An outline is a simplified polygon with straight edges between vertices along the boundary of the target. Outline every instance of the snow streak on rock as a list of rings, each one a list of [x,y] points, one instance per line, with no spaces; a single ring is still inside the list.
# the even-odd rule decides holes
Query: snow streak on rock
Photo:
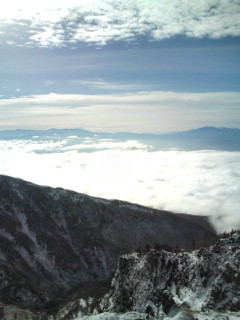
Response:
[[[122,313],[132,311],[148,314],[150,319],[162,319],[167,316],[176,319],[194,319],[194,314],[200,316],[205,314],[209,315],[217,310],[218,312],[218,319],[231,319],[227,316],[220,317],[221,312],[229,312],[235,317],[239,316],[240,304],[240,274],[239,270],[240,262],[240,231],[231,233],[229,237],[220,239],[209,248],[203,247],[192,252],[186,252],[174,253],[165,251],[151,250],[145,254],[135,253],[121,256],[118,265],[118,269],[112,282],[112,289],[102,302],[102,308],[111,312]]]

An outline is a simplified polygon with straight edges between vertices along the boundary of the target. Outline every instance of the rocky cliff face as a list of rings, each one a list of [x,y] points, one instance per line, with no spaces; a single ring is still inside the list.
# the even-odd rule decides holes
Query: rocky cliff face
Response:
[[[215,233],[205,217],[176,214],[152,209],[116,200],[110,201],[92,197],[66,190],[39,186],[17,179],[4,176],[0,176],[0,304],[8,305],[13,304],[36,312],[40,310],[53,310],[61,304],[65,296],[74,291],[78,291],[81,297],[93,294],[103,294],[107,289],[106,283],[110,280],[116,268],[118,255],[124,251],[148,244],[161,243],[184,246],[194,241],[210,239]]]
[[[164,251],[150,250],[147,254],[136,253],[120,256],[118,264],[118,269],[112,282],[112,291],[102,300],[102,310],[117,313],[110,319],[120,319],[117,314],[128,312],[126,320],[130,311],[139,313],[130,319],[165,319],[170,318],[186,320],[189,319],[237,319],[240,315],[240,231],[236,231],[225,237],[220,238],[216,243],[209,247],[199,249],[192,252],[185,252],[175,253]],[[108,319],[107,315],[101,319]]]

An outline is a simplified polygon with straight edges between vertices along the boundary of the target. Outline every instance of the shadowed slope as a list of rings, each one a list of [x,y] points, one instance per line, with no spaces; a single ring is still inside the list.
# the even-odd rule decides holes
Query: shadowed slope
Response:
[[[124,251],[148,244],[165,243],[172,245],[184,246],[196,241],[210,239],[215,233],[205,217],[178,214],[152,209],[121,201],[100,199],[59,188],[55,189],[36,185],[22,180],[0,175],[0,266],[6,285],[3,289],[10,290],[12,299],[14,298],[14,292],[20,296],[15,298],[16,303],[25,307],[41,307],[48,301],[55,300],[82,283],[94,283],[109,280],[115,271],[118,255]],[[18,290],[11,291],[12,286],[17,286],[19,280],[34,297],[26,301]],[[0,301],[8,297],[0,295]],[[38,297],[37,301],[33,304],[35,295]]]

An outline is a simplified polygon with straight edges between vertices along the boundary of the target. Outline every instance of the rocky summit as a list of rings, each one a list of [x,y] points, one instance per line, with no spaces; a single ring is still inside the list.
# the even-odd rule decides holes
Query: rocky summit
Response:
[[[89,317],[84,319],[114,319],[149,319],[153,320],[162,319],[189,320],[205,319],[227,320],[240,318],[240,231],[234,231],[229,234],[222,235],[213,245],[189,252],[181,252],[177,253],[151,249],[146,253],[134,253],[121,256],[118,262],[118,268],[112,282],[112,288],[110,292],[101,302],[102,309],[105,313],[94,318]]]
[[[104,295],[108,290],[110,281],[116,269],[119,255],[127,251],[148,245],[165,244],[173,246],[184,247],[196,242],[203,241],[211,238],[216,234],[206,217],[178,214],[152,209],[138,205],[116,200],[108,200],[92,197],[67,190],[36,185],[16,178],[0,175],[0,319],[2,314],[10,314],[10,318],[14,313],[17,319],[22,319],[15,310],[29,310],[36,318],[38,313],[44,314],[45,318],[57,311],[65,302],[77,297],[82,298],[90,296],[98,297]],[[130,255],[127,259],[125,255],[119,261],[119,267],[124,269],[125,264],[130,266],[129,262],[140,257]],[[160,260],[154,256],[163,254],[151,252],[148,259]],[[154,270],[154,263],[148,266]],[[121,308],[128,308],[123,303]]]

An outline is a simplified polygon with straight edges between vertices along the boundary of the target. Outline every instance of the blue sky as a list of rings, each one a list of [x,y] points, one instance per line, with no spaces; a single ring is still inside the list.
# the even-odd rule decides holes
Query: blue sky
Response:
[[[0,129],[24,129],[73,128],[80,127],[91,130],[106,131],[156,132],[188,129],[209,125],[232,127],[240,127],[240,94],[239,90],[240,78],[240,0],[201,0],[196,3],[189,0],[138,0],[134,1],[104,0],[64,0],[43,1],[37,4],[26,0],[22,1],[9,0],[6,4],[0,4]]]

